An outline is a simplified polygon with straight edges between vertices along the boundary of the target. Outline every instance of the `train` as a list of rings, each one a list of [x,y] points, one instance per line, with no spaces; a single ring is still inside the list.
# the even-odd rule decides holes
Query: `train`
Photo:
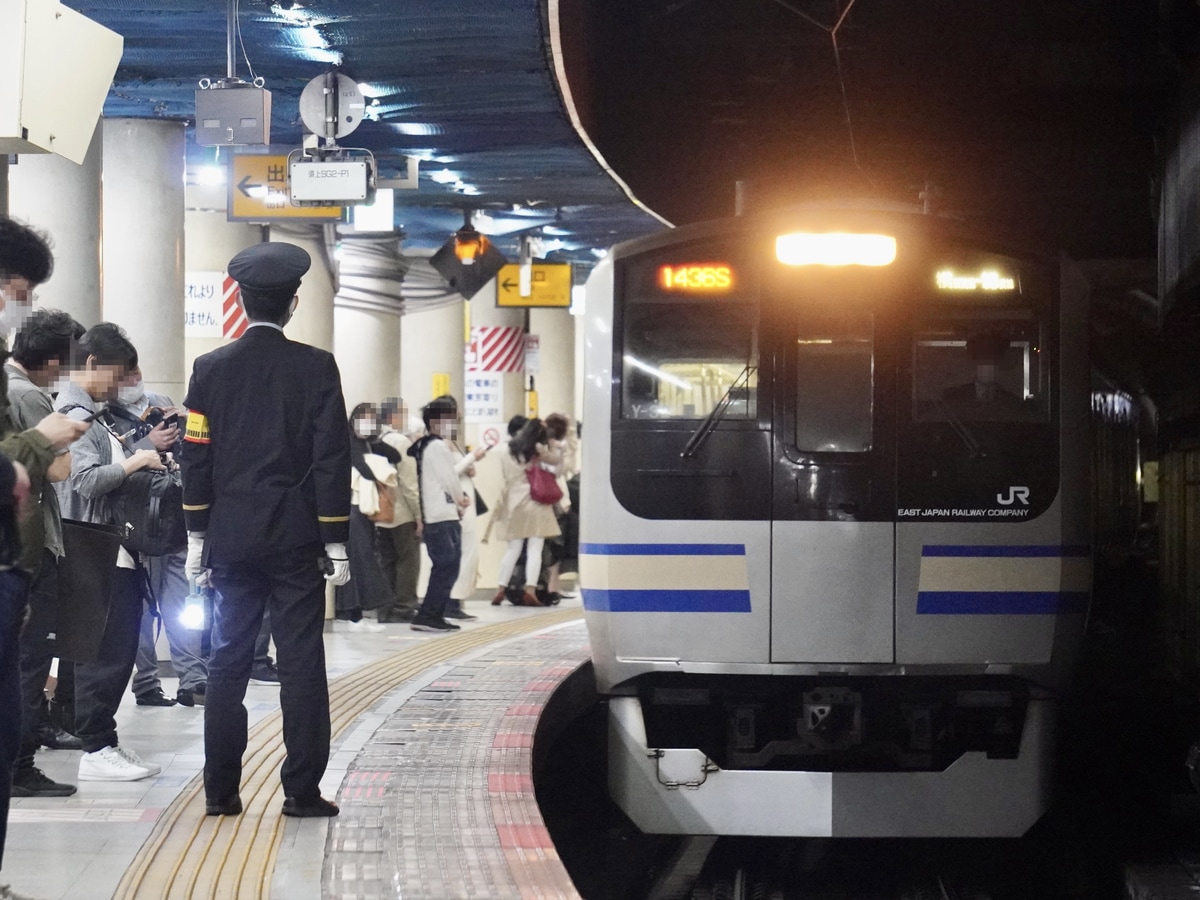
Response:
[[[908,210],[810,207],[687,225],[614,247],[588,277],[583,308],[585,355],[579,578],[596,684],[608,710],[607,779],[611,798],[642,832],[661,834],[832,837],[1017,837],[1033,826],[1049,807],[1061,701],[1081,650],[1092,587],[1087,286],[1070,262],[951,218]]]

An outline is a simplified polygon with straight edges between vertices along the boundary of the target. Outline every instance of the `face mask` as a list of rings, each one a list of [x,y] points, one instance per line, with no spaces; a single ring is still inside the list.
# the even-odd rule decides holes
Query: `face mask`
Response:
[[[371,420],[357,420],[354,426],[356,434],[361,438],[368,439],[375,435],[376,431],[376,423]]]
[[[0,333],[6,334],[20,328],[33,312],[32,304],[21,303],[16,300],[15,296],[6,291],[0,290],[0,297],[4,302],[3,309],[0,309]]]
[[[135,385],[123,386],[118,389],[118,400],[123,403],[129,405],[134,405],[138,404],[145,399],[145,389],[144,382],[139,380]]]

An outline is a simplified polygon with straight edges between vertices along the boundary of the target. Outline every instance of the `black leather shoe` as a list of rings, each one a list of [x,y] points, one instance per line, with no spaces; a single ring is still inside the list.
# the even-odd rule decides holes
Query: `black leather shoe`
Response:
[[[36,736],[40,745],[49,749],[78,750],[82,749],[82,742],[80,738],[50,724],[46,724],[37,730]]]
[[[204,704],[206,689],[206,684],[200,684],[191,689],[181,688],[177,691],[176,699],[179,704],[188,707],[192,707]]]
[[[242,803],[239,796],[235,795],[231,797],[222,799],[206,799],[206,816],[232,816],[241,814],[243,810]]]
[[[156,688],[142,694],[136,695],[136,703],[140,706],[148,706],[169,707],[175,705],[176,700],[165,696],[161,688]]]
[[[336,817],[339,813],[339,807],[334,803],[321,797],[302,801],[295,798],[286,798],[283,804],[282,811],[284,815],[295,817]]]

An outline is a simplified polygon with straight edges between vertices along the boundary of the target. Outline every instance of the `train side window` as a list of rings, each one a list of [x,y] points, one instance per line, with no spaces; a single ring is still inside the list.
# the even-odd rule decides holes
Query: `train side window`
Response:
[[[758,367],[757,310],[750,304],[710,302],[700,304],[655,302],[630,304],[625,311],[622,369],[622,414],[623,418],[701,419],[707,416],[748,367]],[[752,370],[748,385],[744,379],[732,397],[723,419],[754,419],[757,414],[757,373]]]
[[[978,318],[942,319],[921,324],[914,337],[914,421],[1045,422],[1048,415],[1044,384],[1045,361],[1037,323],[1030,312],[1006,318]]]
[[[872,413],[873,409],[874,361],[873,323],[869,315],[850,317],[836,324],[802,324],[796,338],[795,444],[799,450],[810,452],[868,452],[873,441]]]

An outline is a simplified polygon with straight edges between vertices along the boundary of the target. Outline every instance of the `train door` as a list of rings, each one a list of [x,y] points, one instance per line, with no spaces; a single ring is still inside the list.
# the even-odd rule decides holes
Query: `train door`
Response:
[[[771,656],[773,662],[891,662],[894,656],[893,519],[894,493],[892,390],[894,365],[886,336],[889,329],[872,309],[862,304],[819,295],[795,304],[784,303],[777,335],[772,524],[772,589]]]

